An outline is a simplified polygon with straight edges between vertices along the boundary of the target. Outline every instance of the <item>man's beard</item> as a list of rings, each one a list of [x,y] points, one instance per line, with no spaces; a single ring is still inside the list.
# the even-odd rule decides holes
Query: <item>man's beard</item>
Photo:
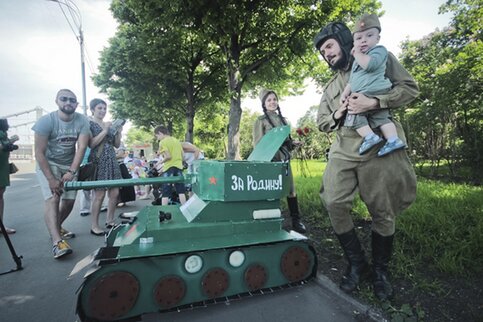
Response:
[[[335,71],[340,70],[344,70],[347,66],[348,63],[346,54],[343,51],[342,54],[339,60],[334,64],[333,65],[329,63],[330,68]]]
[[[72,107],[69,108],[69,107],[64,106],[60,108],[61,111],[66,114],[70,115],[74,113],[76,108]]]

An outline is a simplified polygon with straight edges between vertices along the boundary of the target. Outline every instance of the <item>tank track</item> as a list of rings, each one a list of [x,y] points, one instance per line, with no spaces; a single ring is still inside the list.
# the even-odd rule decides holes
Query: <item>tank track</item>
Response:
[[[255,294],[263,294],[302,283],[316,276],[317,260],[314,248],[305,240],[288,240],[274,243],[201,251],[197,251],[181,254],[129,259],[120,261],[100,260],[98,268],[88,275],[80,289],[77,305],[77,313],[81,321],[136,321],[145,313],[180,311],[197,307],[238,299]],[[196,257],[198,262],[188,260]]]

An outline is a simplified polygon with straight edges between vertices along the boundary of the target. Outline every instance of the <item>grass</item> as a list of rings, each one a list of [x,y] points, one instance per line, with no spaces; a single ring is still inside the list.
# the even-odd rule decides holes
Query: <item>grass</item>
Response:
[[[483,190],[481,186],[450,182],[418,178],[418,189],[416,201],[398,217],[396,227],[396,241],[394,247],[393,258],[390,263],[393,283],[398,289],[395,298],[389,302],[379,302],[373,294],[371,283],[362,283],[357,293],[359,298],[383,310],[390,321],[424,321],[473,320],[482,313],[479,301],[481,278],[483,271]],[[346,262],[342,258],[342,252],[333,233],[328,215],[322,204],[319,194],[325,162],[312,160],[306,162],[302,170],[298,161],[293,161],[292,166],[303,221],[310,227],[310,236],[320,256],[319,261],[321,269],[338,284]],[[362,201],[356,196],[352,211],[361,241],[366,250],[370,250],[370,214]],[[332,272],[333,267],[338,267],[337,273]]]
[[[463,184],[446,183],[430,180],[419,180],[418,185],[417,201],[399,217],[398,231],[401,241],[401,247],[405,252],[405,259],[411,259],[423,263],[431,263],[440,271],[457,275],[466,274],[472,275],[482,271],[483,263],[483,213],[482,200],[483,192],[482,188]]]
[[[418,179],[418,187],[417,198],[413,205],[399,216],[396,226],[397,241],[394,252],[395,263],[394,274],[408,277],[417,276],[418,267],[429,265],[437,271],[457,276],[474,276],[483,273],[483,220],[483,187],[464,184],[448,183],[432,180]],[[325,162],[313,160],[308,161],[305,165],[307,171],[301,171],[300,164],[295,160],[292,165],[300,208],[305,220],[319,228],[330,227],[330,222],[319,196],[322,174],[325,167]],[[367,209],[360,199],[356,197],[353,210],[355,216],[365,220],[370,218]],[[431,282],[427,282],[423,287],[429,288],[438,286]],[[300,174],[306,173],[305,177]]]
[[[482,178],[481,173],[475,172],[470,166],[463,164],[459,164],[457,163],[453,165],[451,170],[449,165],[447,161],[442,160],[438,165],[427,162],[420,162],[416,163],[415,168],[417,174],[423,177],[428,178],[435,179],[447,182],[470,182],[474,184],[480,184]]]

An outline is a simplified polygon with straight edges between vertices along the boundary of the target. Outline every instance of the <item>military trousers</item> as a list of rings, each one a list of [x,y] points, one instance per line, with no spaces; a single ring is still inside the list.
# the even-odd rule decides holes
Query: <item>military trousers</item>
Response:
[[[290,161],[288,164],[288,177],[287,179],[289,183],[289,196],[295,196],[296,194],[294,179],[292,169]]]
[[[382,157],[374,157],[365,161],[352,161],[334,158],[330,158],[323,176],[321,192],[321,198],[329,214],[332,226],[337,234],[342,234],[351,230],[354,226],[350,213],[357,192],[367,207],[372,219],[372,230],[383,236],[389,236],[395,233],[395,220],[397,215],[412,204],[416,197],[416,175],[405,150],[399,150]]]

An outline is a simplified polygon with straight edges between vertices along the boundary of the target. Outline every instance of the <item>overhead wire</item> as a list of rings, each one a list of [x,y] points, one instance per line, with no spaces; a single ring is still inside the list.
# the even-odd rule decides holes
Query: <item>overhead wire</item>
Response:
[[[70,13],[73,21],[75,22],[77,27],[80,29],[82,28],[82,18],[80,14],[80,10],[76,4],[73,1],[69,0],[65,0],[65,4],[69,10]]]
[[[93,65],[89,55],[89,52],[85,43],[84,44],[85,56],[87,64],[91,73],[92,74],[96,73],[96,69],[98,69]]]
[[[58,4],[65,18],[68,23],[69,26],[77,39],[79,39],[80,35],[77,34],[71,23],[71,22],[67,16],[61,4],[63,4],[69,7],[66,3],[63,3],[59,1],[57,1]],[[77,25],[76,27],[78,27]]]
[[[63,1],[59,0],[55,2],[57,2],[63,14],[75,36],[80,42],[80,35],[82,27],[82,18],[80,14],[80,10],[76,4],[72,0],[67,0]],[[95,74],[95,70],[87,48],[85,39],[83,39],[84,50],[85,54],[86,62],[91,74]],[[69,19],[62,5],[65,5],[68,9],[71,19]],[[76,33],[75,29],[72,25],[71,20],[75,26],[79,31],[79,34]]]

